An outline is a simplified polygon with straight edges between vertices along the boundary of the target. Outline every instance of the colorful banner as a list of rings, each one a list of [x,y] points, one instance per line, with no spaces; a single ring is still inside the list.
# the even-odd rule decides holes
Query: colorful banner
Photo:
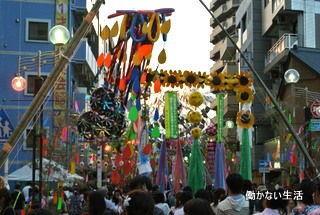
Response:
[[[224,119],[224,94],[218,94],[217,97],[217,143],[222,143],[224,139],[223,137]]]
[[[165,95],[165,121],[166,137],[167,139],[171,139],[178,138],[178,101],[176,92],[166,92]]]

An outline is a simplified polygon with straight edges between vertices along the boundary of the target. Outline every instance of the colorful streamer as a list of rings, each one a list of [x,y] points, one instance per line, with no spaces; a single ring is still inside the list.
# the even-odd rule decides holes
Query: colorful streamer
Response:
[[[197,192],[200,189],[205,187],[205,171],[204,167],[203,160],[199,144],[198,139],[194,139],[194,140],[191,151],[190,165],[189,169],[188,182],[188,187],[189,185],[192,189],[193,193]]]
[[[168,175],[168,171],[167,154],[167,143],[165,142],[163,142],[161,146],[160,153],[158,170],[156,178],[156,184],[158,184],[162,192],[166,189],[166,185],[168,180],[167,175]]]
[[[217,143],[222,143],[224,138],[223,137],[223,131],[224,125],[223,121],[224,111],[224,94],[218,94],[217,97],[217,102],[218,100],[217,107]]]
[[[241,147],[240,166],[240,172],[241,176],[245,179],[252,180],[252,176],[251,151],[250,143],[249,136],[250,138],[249,131],[250,133],[249,129],[245,128],[242,129]]]
[[[183,156],[180,142],[179,141],[176,141],[176,158],[174,169],[174,174],[173,172],[174,178],[174,190],[176,194],[179,190],[180,192],[180,185],[182,185],[184,187],[186,184],[186,171],[183,159]]]
[[[215,166],[214,164],[215,170],[215,176],[214,187],[217,188],[221,188],[226,189],[225,178],[225,150],[224,143],[221,143],[216,145],[215,158]]]

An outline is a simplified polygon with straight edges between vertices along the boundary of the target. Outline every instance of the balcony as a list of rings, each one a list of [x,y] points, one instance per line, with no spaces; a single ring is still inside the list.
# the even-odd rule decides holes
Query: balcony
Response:
[[[223,4],[213,12],[215,17],[219,20],[221,21],[226,19],[226,18],[231,16],[234,15],[236,10],[239,6],[241,1],[239,0],[228,0],[227,2]],[[214,22],[212,27],[214,27],[218,24]]]
[[[239,67],[237,63],[229,62],[227,63],[226,63],[222,71],[223,72],[227,73],[228,74],[238,74],[238,69]]]
[[[85,62],[90,69],[93,75],[95,76],[97,73],[97,67],[96,60],[87,41],[87,39],[83,38],[85,39],[82,39],[79,46],[73,59],[73,61],[78,62]]]
[[[286,51],[290,50],[294,45],[298,45],[298,38],[297,34],[285,33],[287,34],[283,34],[283,35],[272,47],[267,53],[265,59],[265,68],[266,66],[272,63],[272,61],[286,53]]]
[[[210,36],[210,42],[215,44],[216,43],[223,38],[225,38],[225,34],[224,32],[218,24],[213,30]],[[234,34],[235,32],[235,16],[231,16],[233,17],[230,17],[221,23],[225,30],[230,34]]]
[[[223,41],[218,42],[217,44],[215,44],[213,48],[210,52],[210,59],[211,59],[215,61],[219,60],[220,58],[220,51],[222,47],[223,43]]]
[[[221,60],[217,60],[219,61],[216,61],[210,69],[211,72],[216,72],[214,71],[221,72],[224,66],[224,62]]]
[[[212,0],[210,3],[210,10],[214,12],[219,6],[225,2],[226,1],[220,0]]]

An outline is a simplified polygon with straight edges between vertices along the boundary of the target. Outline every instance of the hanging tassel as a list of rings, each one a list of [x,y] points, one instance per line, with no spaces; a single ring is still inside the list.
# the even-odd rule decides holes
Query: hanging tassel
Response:
[[[174,190],[176,193],[181,190],[181,188],[180,186],[183,186],[183,188],[186,184],[186,172],[183,157],[181,146],[180,142],[178,140],[176,143],[176,159],[174,169]],[[181,181],[181,185],[180,184]]]
[[[192,147],[191,152],[190,163],[188,179],[188,185],[192,188],[193,194],[199,190],[199,189],[203,189],[205,186],[205,171],[204,167],[203,160],[198,140],[199,139],[195,138]]]
[[[158,171],[156,177],[156,184],[158,184],[162,192],[166,189],[167,181],[168,170],[167,155],[167,151],[166,142],[164,141],[161,146],[160,152],[159,159]]]
[[[214,170],[215,172],[215,181],[214,186],[215,188],[219,188],[226,189],[225,178],[225,156],[224,143],[218,143],[217,145],[216,143],[215,160]]]
[[[243,128],[242,131],[241,146],[240,165],[240,173],[243,178],[251,181],[252,179],[252,175],[251,156],[251,150],[249,140],[249,129],[245,128]]]

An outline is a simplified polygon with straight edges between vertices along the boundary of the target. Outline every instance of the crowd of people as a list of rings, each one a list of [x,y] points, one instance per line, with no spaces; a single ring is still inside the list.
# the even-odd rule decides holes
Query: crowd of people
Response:
[[[220,188],[215,189],[211,186],[194,191],[190,186],[181,187],[181,190],[175,193],[171,190],[161,191],[160,187],[151,183],[151,179],[146,176],[135,176],[125,187],[115,187],[109,186],[102,189],[86,189],[76,186],[70,191],[63,190],[61,195],[57,204],[57,199],[51,191],[48,195],[41,195],[37,186],[29,184],[22,188],[20,184],[16,184],[14,190],[10,192],[0,176],[0,215],[18,215],[22,214],[39,215],[61,215],[65,214],[72,215],[216,215],[249,215],[253,214],[260,215],[320,215],[320,186],[307,179],[303,180],[294,190],[285,189],[277,185],[271,188],[264,185],[256,186],[252,185],[250,181],[244,180],[238,173],[231,173],[226,179],[227,190]]]

